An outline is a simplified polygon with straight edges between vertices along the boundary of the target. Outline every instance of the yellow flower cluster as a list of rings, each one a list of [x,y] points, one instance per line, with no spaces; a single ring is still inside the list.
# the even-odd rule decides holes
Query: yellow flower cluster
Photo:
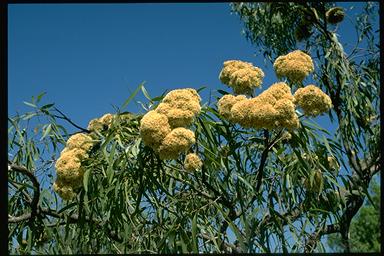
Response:
[[[275,61],[273,65],[277,76],[280,78],[282,77],[286,77],[292,82],[302,82],[306,76],[310,73],[314,71],[314,65],[310,56],[299,50],[291,52],[286,55],[279,56]]]
[[[194,117],[199,114],[201,109],[200,104],[201,99],[196,90],[189,88],[185,89],[177,89],[170,92],[164,97],[162,101],[156,109],[157,112],[166,116],[167,116],[169,124],[172,128],[181,127],[186,127],[192,124]]]
[[[184,128],[192,124],[194,117],[201,111],[200,103],[201,99],[196,90],[189,88],[186,89],[177,89],[168,93],[156,109],[149,112],[142,117],[140,124],[140,133],[144,144],[155,150],[159,155],[161,159],[176,159],[180,153],[185,152],[195,143],[195,137],[193,131]]]
[[[237,60],[230,60],[224,62],[224,66],[220,73],[219,77],[221,82],[233,88],[234,92],[237,94],[245,94],[250,95],[255,88],[261,86],[264,75],[263,71],[259,68],[254,66],[250,63]]]
[[[313,85],[309,85],[303,88],[299,88],[294,95],[294,100],[295,104],[299,105],[303,110],[305,115],[312,116],[316,116],[325,112],[329,110],[332,106],[332,102],[329,96],[326,94],[319,88]]]
[[[81,162],[89,157],[88,152],[93,146],[92,138],[88,135],[83,133],[79,133],[70,137],[67,142],[65,147],[61,153],[60,158],[55,162],[55,167],[57,174],[57,179],[53,186],[54,191],[58,193],[64,200],[68,200],[72,199],[75,195],[74,190],[81,187],[84,171],[81,166]]]
[[[53,189],[62,199],[66,200],[70,200],[76,196],[76,194],[74,191],[73,187],[67,184],[57,180],[53,185]]]
[[[345,13],[343,8],[339,7],[335,7],[330,9],[326,12],[326,18],[327,22],[332,24],[336,24],[340,22],[344,19]]]
[[[112,114],[108,113],[99,118],[92,119],[89,123],[87,129],[92,132],[97,131],[105,130],[105,129],[109,128],[112,122],[114,116]]]
[[[159,113],[153,110],[145,114],[141,120],[140,127],[140,131],[141,137],[144,143],[151,148],[156,149],[160,146],[164,138],[171,132],[171,128],[168,122],[167,116]]]
[[[92,138],[88,135],[84,133],[77,133],[69,138],[66,144],[66,148],[68,149],[72,149],[77,148],[87,151],[91,148],[92,148],[93,144]]]
[[[295,107],[293,103],[293,98],[288,84],[282,83],[276,83],[272,85],[266,90],[258,96],[250,99],[244,97],[224,96],[219,100],[218,104],[219,112],[230,121],[238,123],[246,128],[259,128],[272,129],[278,127],[285,127],[291,129],[299,127],[299,120],[295,112]]]
[[[218,108],[220,115],[221,115],[228,120],[231,120],[231,110],[234,104],[247,99],[246,96],[242,95],[235,96],[230,94],[225,94],[218,102]]]
[[[158,150],[159,155],[161,159],[176,159],[180,153],[186,152],[195,142],[195,137],[194,132],[188,129],[181,127],[172,130],[164,139],[161,145]]]
[[[201,168],[203,164],[200,158],[197,154],[193,153],[189,153],[191,154],[187,154],[184,163],[184,168],[188,171],[193,171]]]

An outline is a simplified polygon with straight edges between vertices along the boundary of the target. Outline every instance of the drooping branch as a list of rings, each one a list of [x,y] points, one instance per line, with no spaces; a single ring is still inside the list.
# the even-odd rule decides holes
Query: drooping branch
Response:
[[[40,196],[40,185],[36,177],[31,171],[26,168],[22,166],[16,165],[9,161],[8,164],[8,170],[10,171],[14,171],[22,174],[28,177],[31,181],[33,185],[34,194],[31,203],[31,212],[29,218],[27,213],[23,215],[18,217],[14,217],[9,220],[9,222],[17,222],[28,219],[31,221],[36,217],[38,209],[38,204]]]
[[[61,114],[61,116],[55,115],[54,116],[54,117],[66,120],[67,121],[75,127],[86,133],[90,133],[90,131],[76,124],[68,117],[61,111],[55,107],[54,106],[54,110]]]

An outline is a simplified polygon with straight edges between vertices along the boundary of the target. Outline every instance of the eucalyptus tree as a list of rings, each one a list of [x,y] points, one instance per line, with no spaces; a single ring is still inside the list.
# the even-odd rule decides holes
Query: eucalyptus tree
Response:
[[[317,66],[314,77],[315,83],[325,91],[331,97],[334,107],[329,113],[330,120],[337,125],[336,136],[336,141],[343,146],[336,150],[345,157],[340,158],[346,174],[340,177],[342,180],[341,185],[348,191],[346,203],[342,210],[337,213],[336,218],[327,225],[317,227],[314,233],[307,235],[309,240],[306,251],[312,251],[323,234],[340,233],[342,239],[343,247],[346,252],[350,251],[349,232],[351,221],[362,205],[367,195],[370,200],[367,190],[374,175],[380,171],[380,164],[381,156],[379,148],[380,142],[379,110],[380,78],[379,74],[380,68],[379,33],[378,23],[379,11],[379,2],[366,2],[360,13],[356,16],[348,15],[348,11],[330,2],[316,2],[300,3],[279,2],[275,3],[232,3],[232,10],[239,15],[244,24],[245,37],[268,59],[272,60],[276,57],[299,47],[316,57]],[[338,32],[342,21],[356,30],[356,41],[351,42],[352,37],[342,38]],[[347,43],[351,45],[347,51],[344,47]]]
[[[9,117],[8,172],[9,193],[8,198],[9,250],[13,253],[39,254],[90,253],[261,252],[312,251],[324,233],[344,232],[365,194],[369,181],[378,170],[377,162],[379,158],[377,117],[370,116],[369,124],[364,129],[358,124],[359,110],[345,111],[352,104],[369,103],[360,93],[371,93],[370,104],[364,105],[366,113],[376,114],[377,95],[372,95],[372,88],[377,85],[378,74],[372,71],[359,76],[359,82],[352,80],[353,73],[343,77],[343,88],[333,91],[338,82],[332,78],[338,62],[345,69],[366,72],[363,63],[357,67],[346,58],[339,60],[341,48],[337,41],[328,42],[328,37],[338,40],[329,30],[321,30],[324,21],[319,17],[318,37],[335,48],[326,57],[315,51],[320,68],[312,68],[312,60],[306,62],[309,73],[315,71],[315,80],[322,76],[323,59],[332,58],[332,64],[327,63],[329,77],[323,93],[318,87],[315,94],[326,103],[321,112],[329,112],[328,94],[332,101],[334,111],[341,120],[336,139],[305,112],[307,108],[300,96],[304,94],[301,81],[278,81],[262,94],[255,96],[251,86],[260,85],[264,73],[249,63],[227,61],[219,78],[224,84],[244,86],[233,88],[235,92],[247,94],[234,96],[231,91],[216,90],[217,102],[200,104],[199,92],[205,88],[176,90],[152,99],[142,83],[114,113],[90,121],[88,127],[81,127],[52,103],[42,105],[43,95],[33,97],[31,102],[26,102],[31,108],[30,112]],[[123,112],[140,90],[149,101],[143,105],[145,115]],[[268,10],[268,4],[233,5],[244,15],[244,10]],[[272,52],[264,56],[273,58],[297,49],[288,47],[281,50],[276,44]],[[265,107],[264,100],[270,105],[263,113],[253,106]],[[348,171],[348,175],[339,174],[340,163]],[[281,97],[287,108],[279,107],[277,96]],[[362,144],[371,131],[370,144]],[[357,131],[361,140],[350,141]],[[351,90],[351,86],[362,86],[361,91]],[[272,25],[266,22],[260,24],[260,29]],[[295,104],[303,108],[305,114],[294,108]],[[68,134],[68,125],[76,132]],[[302,52],[294,52],[300,56],[308,56]],[[300,93],[291,96],[291,89]],[[368,68],[375,70],[376,65],[372,64]],[[226,101],[235,98],[238,103]],[[349,163],[343,157],[346,151]],[[84,144],[79,141],[85,139],[89,140]],[[247,70],[238,72],[232,68]],[[284,12],[286,8],[276,8]]]

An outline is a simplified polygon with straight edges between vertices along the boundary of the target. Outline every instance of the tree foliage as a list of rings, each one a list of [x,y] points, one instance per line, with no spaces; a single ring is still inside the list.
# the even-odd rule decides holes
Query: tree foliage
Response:
[[[116,112],[109,127],[94,133],[78,125],[52,104],[41,105],[43,94],[26,103],[32,111],[9,118],[9,181],[8,217],[9,227],[9,249],[10,253],[41,254],[120,253],[157,252],[165,253],[190,252],[297,252],[313,250],[323,234],[339,232],[343,235],[349,230],[349,224],[365,197],[370,179],[379,170],[378,83],[378,62],[375,45],[368,46],[369,59],[356,64],[346,57],[334,32],[329,31],[320,17],[315,26],[318,30],[317,40],[311,45],[317,64],[315,78],[331,97],[340,126],[335,137],[316,123],[313,118],[301,115],[299,128],[291,131],[288,138],[286,128],[266,129],[247,129],[228,121],[219,114],[215,103],[204,104],[191,127],[195,134],[196,142],[190,150],[202,157],[202,169],[187,171],[184,166],[185,153],[175,160],[161,160],[154,150],[143,143],[139,128],[142,115],[122,112],[141,89],[149,103],[143,106],[146,111],[156,108],[164,96],[151,98],[142,83]],[[72,200],[64,201],[53,192],[52,185],[55,180],[52,170],[62,148],[72,134],[68,134],[68,124],[78,132],[90,133],[96,144],[89,153],[89,157],[81,165],[84,171],[83,183]],[[271,50],[265,56],[274,57],[294,48],[295,44],[281,45],[275,40],[290,36],[290,26],[282,28],[280,23],[293,22],[295,17],[283,15],[289,7],[312,11],[309,6],[297,4],[271,4],[234,4],[243,19],[253,10],[261,13],[257,19],[263,19],[259,26],[260,32],[278,26],[273,34],[265,34],[265,39],[253,39]],[[328,161],[331,155],[347,169],[347,175],[340,174]],[[362,38],[373,38],[369,29]],[[326,7],[319,3],[319,11]],[[219,90],[219,94],[228,94],[223,90]],[[366,125],[360,124],[364,118]],[[347,153],[348,161],[343,158]]]
[[[380,211],[380,206],[381,202],[380,197],[380,186],[377,181],[372,181],[370,190],[373,204],[367,200],[364,205],[359,211],[356,217],[352,220],[351,225],[350,231],[351,235],[351,252],[376,252],[380,251],[381,242],[380,225],[381,218]],[[334,250],[332,251],[340,252],[344,250],[343,245],[341,241],[340,235],[336,234],[331,234],[328,239],[328,245]]]
[[[319,235],[336,232],[341,234],[345,250],[349,252],[349,229],[351,221],[363,203],[371,179],[374,173],[379,171],[381,155],[379,151],[380,138],[379,113],[379,98],[380,90],[378,28],[375,18],[378,17],[378,3],[367,2],[361,13],[355,17],[346,16],[345,11],[331,3],[314,2],[308,3],[236,3],[232,5],[235,12],[239,14],[245,26],[245,35],[264,55],[272,60],[276,57],[300,46],[310,53],[317,56],[316,62],[318,66],[313,80],[330,95],[334,106],[334,111],[330,111],[330,118],[339,125],[336,133],[337,139],[343,146],[339,152],[347,156],[347,161],[341,160],[348,174],[343,178],[343,185],[352,194],[348,198],[340,220],[338,220],[338,228],[329,230],[321,230]],[[349,44],[350,38],[341,39],[338,34],[338,22],[351,22],[355,26],[357,38],[356,43],[352,49],[347,53],[343,47],[342,39]],[[349,19],[343,20],[344,16]]]

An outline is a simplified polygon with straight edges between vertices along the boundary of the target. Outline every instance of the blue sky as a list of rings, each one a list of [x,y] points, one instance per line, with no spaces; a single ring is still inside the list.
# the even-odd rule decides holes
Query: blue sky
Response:
[[[72,118],[85,127],[90,119],[114,110],[111,105],[120,106],[140,82],[146,81],[146,87],[151,96],[159,95],[167,89],[190,87],[196,88],[207,86],[212,89],[224,87],[217,78],[224,60],[231,59],[239,59],[253,62],[260,67],[264,61],[260,58],[254,58],[252,45],[245,40],[241,33],[242,26],[238,17],[230,14],[229,4],[217,4],[137,4],[37,5],[9,5],[9,113],[25,109],[22,102],[43,91],[47,92],[46,100],[54,102]],[[132,102],[127,110],[134,112],[139,110]],[[268,79],[268,75],[264,83],[268,84]],[[146,101],[142,96],[138,100]]]
[[[263,57],[254,55],[255,49],[241,33],[243,26],[238,16],[230,13],[229,3],[206,3],[202,4],[19,4],[8,5],[8,110],[10,117],[18,111],[23,112],[32,110],[22,102],[29,101],[31,96],[46,92],[43,103],[53,103],[75,122],[85,128],[90,120],[109,112],[114,112],[113,105],[120,106],[141,82],[146,81],[145,87],[152,97],[160,95],[167,89],[191,87],[196,89],[205,86],[209,88],[202,93],[204,103],[208,100],[209,90],[228,89],[217,79],[224,60],[237,59],[250,62],[263,69],[266,75],[263,82],[263,90],[277,80],[271,66],[265,66]],[[342,43],[355,43],[356,35],[354,29],[348,19],[340,25],[339,34],[343,37]],[[354,16],[361,9],[362,3],[340,3],[345,9],[354,4],[357,8],[348,11],[348,15]],[[327,129],[334,130],[325,116],[317,120]],[[139,106],[131,102],[127,110],[133,112],[142,111]],[[141,94],[135,99],[147,103],[146,99]],[[346,50],[351,46],[343,44]],[[76,130],[68,126],[71,132]]]

